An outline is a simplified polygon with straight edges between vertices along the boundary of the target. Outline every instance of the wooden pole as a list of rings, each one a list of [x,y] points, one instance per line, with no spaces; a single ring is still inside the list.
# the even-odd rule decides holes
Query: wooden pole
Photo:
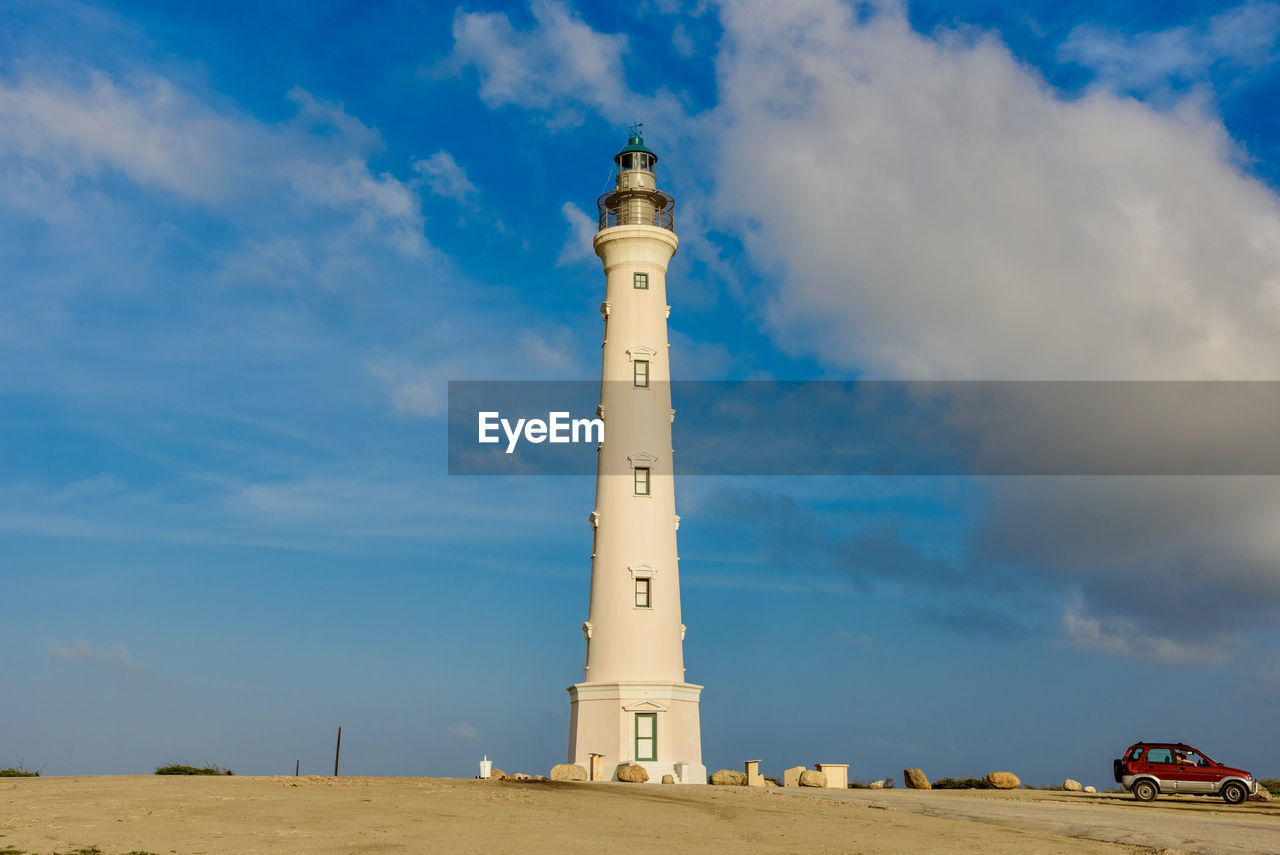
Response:
[[[299,775],[300,761],[301,760],[296,760],[295,765],[295,777]]]
[[[342,729],[339,725],[337,737],[337,743],[335,751],[334,777],[338,776],[339,772],[339,759],[341,743],[341,735]]]

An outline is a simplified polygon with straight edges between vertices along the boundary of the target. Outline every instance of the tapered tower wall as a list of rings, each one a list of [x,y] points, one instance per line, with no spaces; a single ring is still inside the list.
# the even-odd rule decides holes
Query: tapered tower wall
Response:
[[[698,705],[702,687],[685,682],[676,531],[679,523],[675,506],[666,285],[667,267],[679,244],[670,219],[671,198],[657,192],[651,168],[654,158],[636,134],[619,159],[617,190],[601,199],[601,228],[593,242],[606,274],[601,402],[606,437],[599,449],[596,502],[590,517],[593,537],[589,613],[583,628],[587,649],[583,682],[572,686],[569,761],[590,768],[590,755],[603,755],[604,778],[611,779],[621,763],[640,763],[655,781],[667,773],[686,783],[703,783]],[[627,169],[629,150],[647,153],[652,159],[633,161],[649,168]]]

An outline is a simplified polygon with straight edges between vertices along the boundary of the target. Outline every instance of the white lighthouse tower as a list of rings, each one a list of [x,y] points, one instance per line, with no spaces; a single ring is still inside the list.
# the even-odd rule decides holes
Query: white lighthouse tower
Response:
[[[654,783],[669,773],[679,783],[706,783],[706,770],[701,759],[699,701],[702,687],[685,681],[677,547],[671,431],[674,414],[670,401],[665,273],[678,244],[673,221],[674,199],[656,188],[656,155],[645,146],[637,126],[617,156],[617,188],[599,198],[599,229],[593,244],[606,273],[606,298],[601,307],[604,324],[600,415],[605,424],[604,441],[599,447],[595,508],[589,516],[593,535],[589,616],[583,627],[587,648],[583,682],[570,686],[571,710],[569,761],[588,768],[593,779],[613,780],[620,765],[640,764]]]

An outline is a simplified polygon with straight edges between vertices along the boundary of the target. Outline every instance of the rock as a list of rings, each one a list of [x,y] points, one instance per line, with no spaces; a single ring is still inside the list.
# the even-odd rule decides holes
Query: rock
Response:
[[[1272,797],[1269,791],[1264,787],[1260,785],[1258,789],[1258,792],[1248,797],[1249,801],[1263,802],[1270,801]]]
[[[800,787],[823,788],[827,787],[827,777],[824,772],[806,769],[800,773],[798,781]]]
[[[905,786],[910,789],[931,789],[931,784],[921,769],[905,769],[903,773]]]
[[[1066,779],[1062,786],[1063,791],[1076,792],[1080,792],[1082,789],[1082,785],[1077,781],[1073,779]]]
[[[489,780],[500,780],[505,777],[505,773],[501,769],[494,767],[491,771]]]
[[[712,785],[723,786],[746,786],[746,773],[733,770],[721,769],[711,775],[710,782]]]
[[[661,780],[661,784],[674,784],[674,779],[673,775],[669,774],[664,774]]]
[[[620,781],[634,783],[645,783],[649,779],[647,771],[640,765],[631,764],[619,766],[617,770],[617,779]]]
[[[1021,781],[1014,773],[1007,771],[989,772],[985,777],[988,783],[993,787],[997,789],[1014,789],[1021,786]]]
[[[548,777],[540,775],[534,775],[532,781],[540,783],[546,783],[551,781]]]
[[[885,785],[885,780],[877,780],[869,783],[868,786],[869,789],[883,789]]]
[[[576,764],[557,764],[551,768],[548,777],[553,781],[587,781],[587,773],[584,767]]]
[[[504,775],[503,780],[513,782],[526,782],[534,780],[532,776],[524,773],[514,773],[510,774]]]
[[[798,787],[801,774],[806,771],[806,767],[802,766],[787,768],[784,772],[783,787]]]
[[[1092,786],[1086,786],[1083,788],[1083,792],[1089,794],[1096,794],[1097,792],[1096,788]]]

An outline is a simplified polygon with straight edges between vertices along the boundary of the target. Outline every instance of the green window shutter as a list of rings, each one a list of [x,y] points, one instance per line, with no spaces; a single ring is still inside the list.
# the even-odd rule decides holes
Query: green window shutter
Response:
[[[636,467],[634,471],[634,479],[635,495],[642,496],[646,496],[650,495],[650,469],[647,467]]]
[[[640,290],[648,290],[649,286],[647,273],[635,273],[633,279],[634,288]]]

